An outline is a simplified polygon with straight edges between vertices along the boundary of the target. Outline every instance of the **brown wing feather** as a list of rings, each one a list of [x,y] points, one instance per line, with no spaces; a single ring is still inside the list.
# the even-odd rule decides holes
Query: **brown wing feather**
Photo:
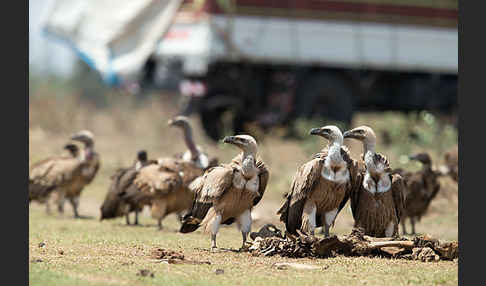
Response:
[[[257,161],[256,167],[259,169],[259,187],[258,191],[259,195],[255,198],[253,202],[253,206],[257,205],[260,201],[262,198],[265,192],[269,177],[269,172],[262,160]]]
[[[198,200],[202,202],[213,202],[218,199],[223,195],[225,191],[231,187],[233,179],[233,175],[234,171],[233,167],[229,163],[228,165],[224,164],[213,168],[209,171],[205,173],[202,179],[203,186],[202,187],[199,194],[197,196]]]
[[[101,211],[101,219],[105,219],[112,218],[123,215],[122,205],[124,201],[122,197],[126,192],[126,190],[133,182],[136,177],[137,173],[133,167],[128,168],[121,168],[115,171],[115,173],[111,177],[111,184],[100,209]]]
[[[180,176],[175,172],[169,169],[156,165],[150,165],[140,169],[139,173],[134,182],[138,189],[142,192],[153,194],[155,196],[163,196],[175,191],[179,190],[182,186],[182,180]]]
[[[290,193],[287,195],[287,199],[277,213],[280,214],[280,220],[285,223],[287,231],[290,233],[295,234],[297,229],[300,229],[302,222],[302,214],[305,200],[315,185],[319,177],[324,161],[321,157],[314,157],[314,159],[301,166],[294,177]]]
[[[89,161],[87,162],[86,166],[93,169],[88,173],[89,174],[83,175],[84,179],[84,184],[87,185],[91,183],[94,179],[99,170],[100,166],[100,161],[98,153],[94,153],[93,156],[93,158]]]
[[[219,166],[208,169],[204,174],[204,175],[197,178],[190,184],[189,188],[195,192],[195,198],[190,212],[183,218],[182,225],[180,229],[180,233],[186,233],[194,231],[198,228],[211,207],[214,201],[220,198],[228,188],[232,187],[233,175],[234,170],[231,164],[224,164]]]
[[[78,159],[70,157],[61,157],[51,161],[44,161],[44,164],[35,166],[37,167],[32,170],[29,180],[29,197],[32,199],[40,199],[49,195],[53,191],[58,188],[63,187],[69,188],[72,185],[78,183],[78,180],[81,175],[83,164]]]
[[[339,206],[338,209],[336,216],[343,209],[347,202],[350,198],[354,189],[356,188],[356,184],[360,183],[359,182],[359,171],[360,173],[358,162],[354,160],[351,158],[349,150],[344,146],[342,146],[341,149],[341,155],[346,163],[350,176],[350,181],[349,186],[346,191],[345,196]]]
[[[393,174],[395,175],[391,175],[390,174],[392,183],[391,188],[391,190],[395,206],[396,213],[398,221],[399,224],[400,220],[400,219],[404,213],[405,204],[404,197],[405,187],[403,178],[398,174]]]

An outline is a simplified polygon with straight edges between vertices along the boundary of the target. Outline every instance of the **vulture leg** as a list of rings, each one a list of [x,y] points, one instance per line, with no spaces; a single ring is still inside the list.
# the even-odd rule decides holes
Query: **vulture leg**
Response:
[[[401,222],[403,235],[407,235],[406,226],[405,219],[407,218],[402,218]]]
[[[211,241],[211,248],[212,250],[217,249],[216,242],[216,236],[219,230],[220,224],[222,219],[222,215],[220,214],[218,214],[214,216],[210,223]]]
[[[62,214],[64,213],[64,206],[65,198],[63,193],[62,192],[58,192],[57,200],[56,201],[58,208],[58,212]]]
[[[79,202],[79,197],[72,197],[74,198],[70,198],[69,201],[71,204],[74,212],[74,216],[75,218],[79,218],[78,208]]]
[[[182,225],[183,216],[181,212],[177,212],[179,213],[176,213],[178,220]]]
[[[315,230],[316,226],[316,210],[317,210],[316,206],[314,202],[308,202],[310,201],[306,202],[303,210],[302,219],[302,225],[301,230],[306,233],[312,235],[314,235]]]
[[[324,237],[326,237],[326,238],[330,236],[329,229],[330,229],[330,225],[326,224],[325,224],[323,228],[324,230]]]
[[[392,220],[391,222],[389,222],[388,226],[385,230],[385,236],[388,237],[392,237],[395,233],[395,224]]]
[[[152,204],[151,213],[152,218],[154,218],[158,220],[158,229],[161,230],[162,230],[162,223],[161,223],[163,219],[166,215],[167,208],[167,204],[165,200],[161,199],[163,200],[158,200],[156,201]]]
[[[140,224],[138,222],[138,210],[135,210],[135,220],[134,224],[136,225]]]
[[[412,230],[412,234],[416,235],[414,234],[416,234],[415,229],[415,219],[414,217],[410,217],[411,224]]]
[[[237,223],[240,230],[241,230],[243,242],[242,240],[242,246],[240,250],[243,250],[247,248],[245,244],[246,244],[247,236],[251,229],[251,222],[252,222],[251,218],[251,214],[250,210],[246,210],[244,213],[239,216],[238,221]]]
[[[324,220],[324,235],[325,237],[329,237],[330,236],[329,229],[330,231],[330,226],[333,224],[337,214],[337,209],[334,209],[330,211],[325,213]]]
[[[130,213],[126,213],[125,218],[126,216],[126,224],[129,225],[130,225],[129,214]]]
[[[49,200],[46,200],[45,204],[46,202],[46,212],[49,216],[51,213]],[[30,200],[29,203],[30,205]]]

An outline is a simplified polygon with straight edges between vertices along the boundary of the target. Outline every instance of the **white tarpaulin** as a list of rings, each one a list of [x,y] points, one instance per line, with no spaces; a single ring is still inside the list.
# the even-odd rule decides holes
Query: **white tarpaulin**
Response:
[[[43,30],[48,36],[52,36],[63,41],[77,52],[79,56],[93,68],[100,72],[103,78],[108,84],[115,85],[135,81],[146,60],[156,48],[159,41],[168,29],[182,1],[178,0],[53,0],[44,21]]]

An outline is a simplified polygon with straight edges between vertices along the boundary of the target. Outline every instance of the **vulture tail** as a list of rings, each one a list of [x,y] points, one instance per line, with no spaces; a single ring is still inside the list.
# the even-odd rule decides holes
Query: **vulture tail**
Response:
[[[180,230],[181,233],[187,233],[192,232],[198,229],[202,221],[212,206],[212,203],[207,203],[197,202],[198,201],[194,202],[193,206],[190,212],[183,217],[182,224]]]

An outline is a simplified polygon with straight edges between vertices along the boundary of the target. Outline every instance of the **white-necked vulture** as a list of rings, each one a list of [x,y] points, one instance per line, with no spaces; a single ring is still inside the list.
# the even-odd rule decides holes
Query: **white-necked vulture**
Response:
[[[49,201],[49,195],[56,190],[68,189],[79,183],[78,180],[84,166],[84,158],[79,153],[78,147],[74,144],[68,144],[63,148],[69,151],[69,155],[51,157],[38,162],[31,166],[29,174],[29,203],[34,200],[42,203],[46,203],[46,211],[50,214]]]
[[[191,182],[203,174],[205,170],[217,164],[217,159],[209,160],[208,155],[203,151],[201,147],[196,145],[193,138],[191,125],[188,118],[181,116],[177,116],[168,121],[168,125],[179,128],[183,131],[183,135],[184,141],[188,149],[185,153],[176,155],[172,157],[163,157],[158,159],[158,165],[167,171],[169,170],[178,174],[182,182],[182,190],[178,191],[171,196],[154,197],[151,204],[151,216],[158,221],[159,230],[162,228],[162,221],[164,217],[171,213],[175,213],[181,221],[183,215],[189,211],[192,205],[194,198],[194,192],[188,188]]]
[[[329,228],[333,225],[337,215],[345,205],[347,201],[354,182],[358,173],[358,167],[356,162],[351,158],[347,149],[343,144],[343,136],[338,127],[330,125],[319,128],[315,128],[310,131],[310,135],[319,135],[330,141],[330,145],[314,155],[313,159],[300,167],[294,177],[291,190],[287,195],[285,202],[276,214],[280,214],[280,220],[285,223],[287,231],[292,234],[297,234],[296,229],[305,233],[314,235],[314,231],[316,227],[324,226],[324,233],[327,238],[329,235]]]
[[[177,154],[175,157],[182,160],[195,163],[197,167],[205,170],[218,164],[218,158],[209,158],[208,156],[201,146],[197,145],[194,141],[191,124],[188,118],[184,116],[177,116],[168,121],[168,125],[182,129],[184,141],[188,150],[182,154]]]
[[[101,207],[101,215],[100,220],[119,217],[125,215],[127,225],[130,225],[129,213],[135,212],[135,220],[134,224],[138,226],[138,213],[142,210],[144,205],[148,204],[150,201],[144,201],[146,198],[143,193],[138,190],[134,183],[135,178],[138,174],[140,169],[151,164],[157,164],[157,161],[153,160],[148,160],[146,151],[142,150],[137,153],[137,158],[131,167],[117,169],[115,174],[111,176],[111,183],[109,190]]]
[[[409,156],[410,159],[418,161],[422,163],[422,170],[415,172],[408,172],[404,171],[398,172],[404,179],[405,187],[405,206],[401,221],[403,234],[407,234],[405,223],[407,218],[410,219],[412,230],[412,234],[415,234],[415,222],[420,221],[421,217],[425,214],[431,202],[436,196],[440,189],[440,183],[438,179],[442,174],[439,172],[432,169],[432,162],[428,153],[420,153]]]
[[[363,143],[364,148],[364,152],[363,156],[365,164],[365,171],[359,174],[357,183],[353,189],[350,198],[352,211],[355,222],[354,227],[363,229],[366,235],[377,237],[389,237],[398,235],[398,227],[404,208],[404,183],[402,177],[398,174],[391,174],[391,169],[387,158],[383,155],[375,152],[376,138],[374,131],[369,126],[361,126],[348,131],[343,134],[344,138],[351,138],[359,140]]]
[[[91,183],[98,171],[100,166],[100,161],[98,153],[94,149],[94,137],[91,131],[83,130],[71,136],[71,140],[80,142],[84,144],[84,147],[81,154],[84,163],[80,176],[77,180],[77,184],[73,185],[69,188],[65,188],[56,190],[57,196],[57,203],[59,212],[63,213],[64,209],[64,203],[65,199],[68,199],[73,208],[74,214],[75,217],[79,217],[78,210],[80,195],[85,186]]]
[[[251,229],[251,210],[261,199],[266,189],[269,173],[263,162],[257,156],[257,143],[254,138],[248,135],[226,136],[222,142],[234,145],[243,151],[228,164],[223,164],[209,169],[200,177],[195,180],[191,185],[196,194],[190,213],[184,217],[180,232],[185,233],[195,231],[201,224],[211,235],[211,249],[216,249],[216,236],[221,224],[231,224],[235,221],[241,231],[243,240],[242,248],[244,248],[247,236]]]

